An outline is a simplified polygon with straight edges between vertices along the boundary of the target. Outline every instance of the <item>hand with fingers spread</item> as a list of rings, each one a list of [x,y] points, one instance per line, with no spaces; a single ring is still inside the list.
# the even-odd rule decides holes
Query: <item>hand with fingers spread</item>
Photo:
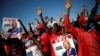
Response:
[[[72,5],[72,1],[71,0],[67,0],[65,6],[67,10],[70,9]]]

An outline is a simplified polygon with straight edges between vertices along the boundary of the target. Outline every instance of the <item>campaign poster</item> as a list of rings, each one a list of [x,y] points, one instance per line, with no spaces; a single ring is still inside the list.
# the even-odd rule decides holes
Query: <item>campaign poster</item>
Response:
[[[71,49],[72,48],[73,48],[75,53],[71,53],[71,50],[70,51],[71,54],[69,55],[72,56],[74,55],[77,56],[76,51],[75,44],[74,46],[73,38],[71,34],[66,34],[68,35],[62,35],[52,40],[52,44],[54,51],[56,55],[57,56],[64,56],[64,54],[67,50],[67,48]],[[69,43],[71,45],[68,47],[66,48],[64,47],[65,43],[63,42],[68,42],[66,46],[68,46]],[[67,55],[66,53],[65,55]]]
[[[21,29],[20,24],[18,20],[18,18],[12,18],[4,17],[3,20],[2,26],[2,30],[3,38],[6,39],[10,37],[11,38],[20,38],[20,33]],[[15,27],[14,25],[15,28],[13,30],[12,24],[13,22],[17,23]],[[14,32],[13,33],[13,31],[14,31]]]

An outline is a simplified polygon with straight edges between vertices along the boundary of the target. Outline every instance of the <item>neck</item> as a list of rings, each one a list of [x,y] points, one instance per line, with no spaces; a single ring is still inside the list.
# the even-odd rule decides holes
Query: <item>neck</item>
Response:
[[[84,29],[86,31],[87,31],[91,28],[89,27],[85,28],[81,28]]]
[[[87,31],[91,28],[86,28],[88,29],[84,29]]]
[[[70,47],[69,49],[66,50],[70,51]]]
[[[54,31],[55,34],[57,34],[57,31]]]
[[[15,27],[13,28],[11,29],[13,29],[17,28]]]

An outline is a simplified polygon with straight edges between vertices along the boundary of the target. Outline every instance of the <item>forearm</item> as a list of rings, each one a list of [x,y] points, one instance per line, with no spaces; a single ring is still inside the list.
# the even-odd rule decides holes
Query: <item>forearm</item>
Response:
[[[36,20],[39,25],[40,23],[36,17],[35,20]]]
[[[33,32],[32,28],[30,23],[29,27],[31,32],[34,34],[34,30]]]
[[[69,15],[67,13],[64,17],[64,21],[65,27],[66,28],[68,29],[72,27],[69,26],[71,26],[69,18]]]
[[[20,23],[22,26],[26,34],[28,34],[28,33],[23,23],[21,21]]]
[[[48,28],[43,18],[42,13],[40,16],[40,19],[42,23],[43,24],[46,31],[48,34]]]
[[[67,26],[71,25],[70,24],[69,16],[70,12],[70,9],[66,9],[66,14],[64,18],[64,24]]]
[[[37,39],[33,37],[34,38],[32,38],[35,43],[40,50],[42,49],[42,45],[38,42],[40,41],[37,41]]]
[[[66,16],[65,14],[64,19],[65,28],[71,33],[75,35],[77,35],[78,31],[78,29],[73,26],[70,22],[69,16],[70,12],[70,10],[69,8],[66,12]]]
[[[66,15],[68,15],[69,17],[70,12],[70,8],[68,9],[66,9]]]
[[[40,19],[43,25],[46,26],[45,22],[41,13],[40,18]]]

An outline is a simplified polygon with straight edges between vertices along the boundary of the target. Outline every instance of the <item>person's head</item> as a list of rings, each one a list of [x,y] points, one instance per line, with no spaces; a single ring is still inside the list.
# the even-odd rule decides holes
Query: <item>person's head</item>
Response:
[[[56,23],[54,23],[52,29],[54,33],[55,33],[59,32],[59,25]]]
[[[68,40],[65,40],[63,43],[63,47],[67,50],[71,49],[70,48],[70,44]]]
[[[12,21],[12,28],[16,28],[17,26],[17,22],[16,21]]]
[[[50,20],[51,23],[53,23],[53,17],[51,17]]]
[[[52,26],[50,25],[49,24],[48,28],[51,32],[52,30]]]
[[[78,20],[80,27],[84,29],[85,30],[89,30],[89,21],[88,16],[80,16]]]

